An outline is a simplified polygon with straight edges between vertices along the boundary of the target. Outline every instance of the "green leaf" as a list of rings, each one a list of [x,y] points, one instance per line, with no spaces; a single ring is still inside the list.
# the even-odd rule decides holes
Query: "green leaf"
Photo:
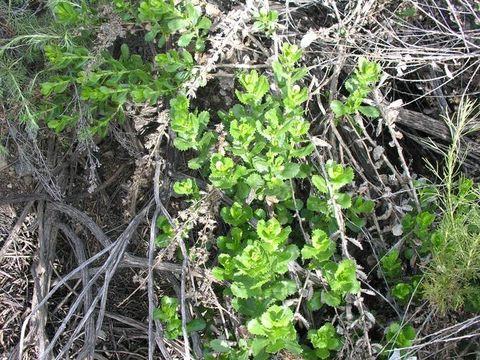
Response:
[[[204,330],[206,326],[206,323],[204,319],[198,318],[199,319],[194,319],[187,323],[187,332],[189,333]]]
[[[270,342],[266,339],[256,338],[252,340],[251,346],[253,354],[256,358],[257,359],[259,354],[261,353],[268,344]],[[267,357],[263,357],[259,360],[267,359]]]
[[[231,285],[230,290],[231,290],[233,295],[237,297],[242,299],[246,299],[249,297],[249,293],[248,290],[243,283],[237,282],[236,282]]]
[[[257,173],[253,173],[247,177],[246,182],[251,188],[256,189],[261,188],[264,186],[265,182],[262,177]]]
[[[314,258],[317,253],[317,251],[314,247],[307,245],[306,245],[302,248],[301,253],[302,257],[304,260],[308,260],[309,259]]]
[[[247,223],[253,216],[253,211],[251,207],[242,205],[236,201],[231,207],[223,207],[220,212],[222,219],[227,223],[231,225],[238,226]]]
[[[346,114],[345,107],[343,103],[341,101],[337,100],[333,100],[330,104],[330,107],[331,109],[334,113],[337,118],[342,116]]]
[[[164,234],[159,234],[155,239],[155,245],[160,248],[166,248],[170,243],[171,239],[168,235]]]
[[[352,206],[352,210],[356,213],[370,213],[374,210],[375,206],[375,202],[372,200],[366,200],[361,197],[357,197],[354,202]]]
[[[209,343],[210,348],[215,352],[220,353],[226,353],[230,351],[231,351],[232,348],[231,347],[226,340],[220,339],[213,339],[215,340],[211,340]]]
[[[311,143],[310,143],[306,146],[294,149],[290,151],[292,157],[301,158],[303,158],[308,156],[313,153],[314,149],[315,151],[315,146]]]
[[[334,326],[330,323],[326,323],[317,330],[310,330],[308,333],[308,337],[316,351],[317,355],[320,355],[321,358],[328,358],[330,351],[340,350],[342,344],[339,337],[336,332]]]
[[[356,294],[360,289],[360,284],[356,277],[356,265],[352,260],[348,259],[349,260],[342,260],[339,264],[336,271],[333,279],[329,279],[329,284],[334,292],[339,292],[343,295],[349,293]]]
[[[317,189],[320,193],[328,194],[328,189],[327,184],[324,178],[320,176],[316,175],[313,175],[312,178],[312,182],[313,184]]]
[[[208,18],[204,16],[203,16],[197,24],[196,27],[199,29],[209,30],[212,24],[211,20]]]
[[[70,24],[75,24],[79,19],[79,14],[74,7],[73,5],[68,2],[60,1],[54,8],[54,12],[56,16],[59,23]]]
[[[335,292],[322,290],[321,295],[321,301],[326,304],[333,307],[338,307],[341,303],[341,296],[336,293]]]
[[[295,294],[297,290],[297,287],[295,282],[290,280],[285,280],[277,282],[269,289],[272,293],[272,296],[276,299],[281,301],[285,300],[288,296]]]
[[[180,19],[174,19],[168,22],[168,27],[170,31],[175,32],[179,30],[187,28],[189,24],[189,22],[188,20]]]
[[[393,297],[399,300],[404,301],[408,300],[413,290],[411,286],[409,284],[403,283],[398,283],[393,287],[391,291]]]
[[[284,169],[281,174],[284,179],[291,179],[295,177],[299,173],[300,169],[300,164],[294,163],[289,163],[284,166]]]
[[[379,110],[375,107],[371,106],[360,106],[358,109],[362,114],[368,117],[373,118],[377,118],[381,115]]]
[[[392,342],[395,346],[400,347],[410,347],[412,344],[416,336],[415,330],[412,325],[408,324],[403,326],[397,322],[393,322],[386,330],[386,337],[388,342]]]
[[[174,192],[180,195],[189,195],[193,194],[198,191],[197,185],[196,184],[192,179],[188,178],[180,181],[176,181],[173,186],[173,188]]]
[[[247,328],[250,333],[254,335],[265,335],[265,332],[262,325],[258,319],[252,319],[254,320],[250,320],[247,325]]]
[[[352,205],[352,203],[351,196],[345,193],[337,193],[335,196],[336,201],[339,206],[343,209],[349,209]]]
[[[322,307],[323,306],[321,298],[321,292],[319,291],[315,291],[311,299],[307,301],[307,306],[309,310],[314,311],[320,310]]]
[[[184,33],[178,40],[178,46],[182,47],[186,47],[190,44],[192,40],[195,35],[194,33]]]
[[[291,231],[291,227],[282,228],[279,222],[275,217],[267,221],[261,220],[257,223],[257,233],[260,238],[264,241],[265,245],[268,245],[267,249],[272,250],[276,250],[280,246],[286,242]]]
[[[326,168],[328,176],[335,190],[337,190],[346,185],[351,183],[353,181],[354,177],[353,169],[350,167],[346,167],[331,160],[328,160],[326,164]]]
[[[315,229],[312,234],[312,246],[308,245],[304,246],[301,252],[303,259],[315,259],[317,265],[329,260],[334,253],[335,249],[335,245],[333,241],[329,238],[327,233],[319,229]]]

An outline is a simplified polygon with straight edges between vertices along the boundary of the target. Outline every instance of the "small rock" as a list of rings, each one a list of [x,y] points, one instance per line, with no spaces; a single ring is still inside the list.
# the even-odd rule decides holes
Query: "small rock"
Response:
[[[27,175],[23,177],[23,180],[26,185],[29,186],[33,183],[33,179],[31,175]]]

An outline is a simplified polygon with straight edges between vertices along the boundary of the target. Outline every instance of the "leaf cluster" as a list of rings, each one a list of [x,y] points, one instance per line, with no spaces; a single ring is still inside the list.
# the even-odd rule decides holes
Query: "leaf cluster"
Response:
[[[362,105],[364,100],[372,90],[374,84],[380,80],[381,72],[380,65],[374,62],[369,61],[362,57],[358,60],[358,65],[353,74],[345,83],[345,87],[349,94],[346,101],[342,102],[338,100],[333,100],[330,105],[331,109],[337,118],[345,117],[350,118],[358,112],[370,118],[376,118],[380,116],[379,110],[375,107]]]

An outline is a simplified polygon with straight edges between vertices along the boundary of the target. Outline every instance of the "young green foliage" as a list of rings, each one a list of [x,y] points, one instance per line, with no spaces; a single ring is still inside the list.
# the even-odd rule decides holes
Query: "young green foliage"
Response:
[[[187,47],[193,43],[195,51],[203,51],[205,47],[205,36],[208,32],[211,26],[211,20],[202,15],[201,8],[188,1],[183,1],[179,2],[172,0],[145,0],[140,3],[137,17],[139,22],[143,23],[148,31],[144,37],[147,42],[156,41],[159,47],[163,47],[169,38],[177,32],[180,36],[177,41],[178,47]]]
[[[214,268],[213,275],[220,280],[228,280],[232,281],[229,291],[238,299],[254,299],[263,303],[258,310],[259,311],[273,301],[278,300],[283,300],[296,291],[295,283],[285,279],[282,275],[288,271],[288,264],[299,256],[298,248],[294,245],[286,245],[291,228],[287,227],[283,229],[277,219],[273,218],[268,221],[260,220],[257,226],[256,233],[244,232],[237,227],[232,229],[230,238],[220,237],[218,243],[219,247],[229,253],[224,253],[219,256],[220,267]],[[247,220],[251,215],[251,210],[244,210],[234,206],[223,211],[223,215],[226,219],[239,225],[245,224]],[[234,305],[241,311],[251,311],[244,307],[245,302],[237,300]],[[232,212],[236,211],[237,215],[232,216]]]
[[[312,259],[310,266],[313,268],[318,268],[332,257],[335,251],[335,245],[334,243],[323,230],[317,229],[313,231],[311,240],[313,245],[305,245],[302,249],[301,253],[304,260]]]
[[[158,216],[156,221],[156,225],[159,231],[158,235],[155,239],[155,243],[158,247],[163,248],[167,247],[174,236],[174,232],[173,228],[170,224],[165,216]]]
[[[326,323],[316,330],[310,330],[308,333],[308,338],[311,342],[314,348],[315,354],[318,358],[323,359],[329,359],[331,351],[339,351],[342,345],[342,342],[336,332],[334,326],[330,323]]]
[[[177,299],[169,296],[163,296],[160,301],[160,307],[155,309],[153,314],[153,318],[161,321],[164,326],[164,333],[167,339],[176,340],[182,333],[182,322],[178,315],[179,304]],[[206,322],[203,319],[200,318],[194,319],[187,323],[186,327],[187,333],[195,332],[204,330],[206,326]]]
[[[344,297],[348,294],[356,294],[360,289],[360,283],[356,277],[356,265],[352,260],[346,259],[348,260],[343,260],[338,264],[331,262],[327,262],[323,267],[322,271],[327,281],[330,288],[329,290],[322,290],[321,296],[322,302],[330,306],[335,307],[340,305]]]
[[[275,305],[270,307],[258,318],[249,321],[247,327],[249,332],[256,336],[253,340],[251,345],[253,354],[256,359],[267,359],[269,354],[274,354],[283,349],[289,350],[293,353],[300,354],[302,350],[297,341],[297,334],[293,324],[293,313],[288,307]]]
[[[198,186],[196,182],[192,179],[188,178],[180,181],[176,181],[173,186],[173,191],[179,195],[186,195],[190,196],[194,199],[198,199],[200,195]]]
[[[330,106],[335,115],[336,118],[346,117],[352,120],[352,116],[358,112],[370,118],[376,118],[380,116],[379,110],[372,106],[364,106],[362,104],[367,95],[372,91],[374,84],[380,80],[381,72],[380,65],[374,62],[371,62],[362,57],[358,60],[358,65],[353,74],[345,83],[345,87],[349,93],[347,99],[343,104],[340,100],[335,100],[331,102]]]
[[[329,159],[325,164],[326,173],[326,177],[318,175],[313,175],[311,179],[317,193],[310,196],[307,200],[307,210],[311,213],[307,213],[308,217],[313,222],[314,227],[327,228],[331,234],[338,230],[333,203],[337,204],[344,213],[347,226],[353,231],[358,231],[361,227],[365,226],[366,222],[361,216],[368,213],[372,212],[375,204],[372,200],[366,200],[361,197],[356,197],[352,199],[351,195],[342,189],[346,186],[352,184],[354,178],[353,169],[349,167],[345,167]]]
[[[254,26],[257,30],[265,33],[268,37],[272,36],[276,29],[278,17],[278,12],[274,10],[269,10],[262,8],[255,16],[255,21]]]
[[[242,206],[240,203],[236,202],[230,207],[222,207],[220,214],[223,220],[228,224],[235,226],[237,226],[248,223],[248,222],[253,216],[253,211],[251,207],[247,206]]]
[[[412,325],[408,324],[407,325],[394,322],[388,326],[385,332],[385,336],[388,343],[390,349],[410,347],[413,343],[416,337],[416,332]],[[401,351],[402,354],[406,351]]]
[[[438,190],[436,203],[441,211],[436,230],[430,238],[432,245],[431,251],[432,259],[425,272],[425,280],[423,284],[422,294],[442,315],[449,311],[463,309],[477,313],[480,309],[479,295],[480,291],[480,206],[478,202],[480,195],[480,187],[471,180],[464,177],[461,173],[461,161],[466,156],[465,150],[461,144],[463,137],[479,130],[475,119],[478,112],[478,104],[467,100],[461,103],[456,114],[446,117],[445,121],[450,131],[452,142],[447,150],[436,148],[445,157],[443,171],[439,172],[436,167],[430,165],[431,170],[436,174],[442,185]]]
[[[163,323],[165,336],[169,339],[175,339],[181,335],[182,331],[181,326],[182,324],[177,312],[178,306],[179,308],[178,299],[166,296],[163,296],[160,301],[160,307],[155,309],[153,315],[154,319],[160,320]]]
[[[192,70],[195,64],[191,51],[203,51],[205,44],[205,36],[212,22],[202,14],[201,8],[186,0],[182,2],[149,0],[142,1],[137,9],[134,4],[121,0],[114,0],[115,11],[126,23],[121,25],[134,22],[147,29],[147,41],[157,38],[160,42],[174,36],[180,49],[171,49],[156,55],[154,64],[144,61],[138,54],[131,54],[127,44],[121,44],[119,58],[106,50],[99,51],[91,46],[95,41],[106,21],[97,5],[86,1],[71,2],[62,0],[54,2],[51,9],[60,35],[33,35],[43,51],[42,56],[48,61],[46,69],[41,72],[40,90],[43,97],[35,97],[29,105],[27,99],[23,102],[28,108],[27,115],[33,123],[44,122],[57,133],[76,128],[78,123],[82,119],[82,131],[90,133],[81,136],[97,134],[105,136],[112,121],[122,122],[125,118],[124,105],[131,102],[155,104],[161,97],[173,95],[192,75]],[[199,123],[207,121],[205,114],[201,113]],[[203,150],[207,145],[197,146]]]
[[[413,289],[411,285],[406,283],[401,282],[397,284],[391,289],[392,296],[397,300],[403,303],[406,303],[410,298],[413,292]]]
[[[295,159],[307,157],[313,150],[313,145],[306,140],[309,125],[303,117],[304,110],[301,105],[306,101],[308,96],[306,88],[301,88],[296,84],[305,74],[304,69],[297,68],[296,64],[301,57],[301,50],[294,45],[285,44],[277,60],[273,63],[276,85],[281,90],[279,94],[270,94],[270,87],[268,79],[254,70],[239,76],[239,82],[243,89],[235,92],[240,102],[227,112],[220,112],[219,115],[229,132],[225,144],[226,154],[212,156],[210,181],[216,186],[234,191],[241,200],[250,197],[258,199],[270,198],[275,202],[288,200],[291,195],[289,179],[305,177],[309,171],[308,166],[303,166]],[[241,160],[235,166],[233,158]],[[225,180],[226,173],[231,175]]]
[[[396,249],[392,249],[389,253],[383,256],[380,261],[381,268],[386,278],[391,280],[399,278],[403,275],[402,265],[399,251]]]

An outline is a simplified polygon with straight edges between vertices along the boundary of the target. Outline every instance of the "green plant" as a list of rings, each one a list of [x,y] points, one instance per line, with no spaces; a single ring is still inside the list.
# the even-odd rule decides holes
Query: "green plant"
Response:
[[[357,279],[357,267],[353,260],[335,258],[336,244],[331,238],[338,230],[335,211],[343,212],[352,231],[357,231],[366,224],[362,216],[374,210],[374,202],[346,192],[346,187],[354,183],[353,169],[330,160],[325,163],[325,176],[316,175],[314,168],[303,160],[315,149],[306,136],[310,127],[304,119],[302,105],[308,97],[307,90],[295,84],[305,76],[305,70],[296,66],[302,53],[296,46],[285,44],[279,57],[272,63],[276,92],[272,92],[268,78],[254,70],[239,76],[240,90],[235,91],[239,102],[227,112],[218,112],[226,132],[220,150],[210,155],[210,166],[201,168],[213,185],[221,189],[235,200],[231,206],[222,208],[220,212],[223,221],[231,227],[227,235],[218,237],[217,244],[219,251],[218,266],[213,269],[213,274],[218,280],[230,282],[223,294],[232,298],[232,305],[248,322],[248,331],[257,336],[244,347],[215,340],[215,349],[226,359],[235,359],[249,349],[257,360],[284,349],[294,353],[302,352],[292,322],[293,315],[289,309],[279,304],[298,292],[296,283],[287,277],[289,265],[301,255],[292,228],[294,213],[301,212],[311,230],[311,244],[303,244],[301,254],[309,269],[319,271],[326,282],[322,290],[315,292],[308,305],[315,311],[325,304],[334,307],[341,305],[347,295],[359,293],[360,283]],[[330,323],[310,335],[315,350],[303,349],[306,355],[310,352],[315,356],[324,356],[340,347],[341,343]],[[297,183],[308,176],[312,178],[315,190],[308,199],[306,208],[301,200],[293,197]],[[187,129],[178,131],[177,136],[181,138],[188,134]],[[277,322],[282,325],[282,333],[275,327]],[[199,133],[195,137],[198,144]]]
[[[251,345],[253,354],[256,359],[267,359],[269,354],[273,354],[278,352],[284,348],[294,353],[301,353],[302,349],[299,345],[297,339],[297,334],[292,322],[293,320],[293,313],[288,307],[274,305],[270,307],[258,318],[253,319],[249,321],[247,326],[250,333],[257,336],[253,340]]]
[[[343,298],[348,294],[356,294],[360,289],[360,283],[356,277],[356,264],[351,260],[343,260],[338,264],[331,262],[326,263],[322,270],[327,280],[330,290],[322,290],[321,296],[323,302],[330,306],[335,307],[340,305]]]
[[[177,310],[179,305],[177,299],[172,297],[163,296],[160,301],[160,307],[155,309],[153,315],[154,319],[160,320],[164,325],[164,330],[165,336],[169,339],[175,339],[182,334],[182,323],[178,315]]]
[[[174,236],[174,232],[173,228],[170,224],[165,216],[158,216],[156,221],[156,225],[159,231],[159,233],[155,239],[155,243],[157,247],[163,248],[167,247]]]
[[[253,311],[258,313],[277,300],[283,300],[296,291],[296,286],[294,282],[285,279],[282,275],[288,271],[288,264],[299,256],[298,248],[294,245],[285,245],[287,238],[291,228],[282,228],[277,219],[273,218],[266,222],[261,220],[257,227],[255,238],[253,233],[243,232],[237,228],[232,229],[230,238],[219,238],[218,246],[233,254],[224,253],[219,256],[220,267],[214,268],[213,273],[218,280],[228,280],[233,281],[228,291],[237,298],[233,304],[239,311],[249,313]],[[258,309],[252,309],[246,305],[250,302],[241,300],[247,300],[258,301]],[[250,235],[247,239],[242,238],[243,234]],[[236,241],[236,244],[229,245],[232,241]]]
[[[255,16],[255,20],[254,27],[259,31],[264,32],[267,36],[271,36],[275,31],[277,23],[278,17],[278,12],[274,10],[268,10],[262,7]]]
[[[164,326],[164,333],[167,338],[173,340],[178,338],[182,333],[182,322],[178,315],[178,310],[179,304],[177,299],[169,296],[163,296],[160,301],[160,307],[155,309],[154,308],[153,318],[161,321]],[[204,330],[206,326],[206,324],[204,320],[200,318],[189,321],[186,325],[186,329],[187,333]]]
[[[315,354],[318,358],[323,359],[329,358],[331,351],[337,351],[342,347],[342,342],[336,332],[334,326],[330,323],[326,323],[316,330],[310,330],[308,333],[308,338],[311,342],[315,350]]]
[[[404,302],[408,301],[413,291],[413,289],[411,285],[406,283],[400,282],[393,287],[391,291],[393,297],[398,300],[402,302]]]
[[[175,147],[182,151],[193,149],[200,152],[200,157],[189,161],[189,167],[194,168],[198,168],[205,160],[206,153],[215,137],[212,132],[204,132],[209,122],[210,116],[206,110],[199,113],[189,111],[189,102],[188,98],[182,95],[178,95],[170,101],[171,109],[170,113],[171,117],[171,129],[176,132],[177,136],[174,140]]]
[[[361,105],[366,97],[372,90],[373,85],[380,80],[381,72],[381,68],[377,63],[368,61],[368,60],[362,57],[358,60],[358,65],[353,74],[345,83],[345,87],[349,93],[346,101],[342,102],[338,100],[333,100],[330,105],[331,108],[337,118],[346,117],[352,120],[352,116],[358,112],[368,117],[377,118],[380,114],[376,107]]]
[[[180,195],[190,195],[193,199],[198,199],[200,195],[198,186],[196,182],[192,179],[188,178],[180,181],[176,181],[173,186],[173,188],[174,192]]]
[[[34,96],[22,99],[26,115],[31,123],[44,122],[57,133],[76,128],[81,119],[81,136],[97,134],[105,135],[112,120],[121,122],[125,119],[124,106],[128,102],[155,104],[162,97],[175,95],[185,81],[190,80],[195,62],[191,52],[204,50],[205,37],[212,22],[202,14],[201,8],[193,5],[190,1],[142,1],[138,6],[121,0],[115,0],[115,9],[125,22],[135,22],[147,31],[146,39],[150,41],[157,37],[159,42],[176,36],[179,48],[162,51],[155,56],[155,62],[144,61],[138,54],[132,54],[126,44],[122,44],[119,58],[114,57],[108,50],[99,51],[91,46],[107,21],[98,9],[97,5],[84,1],[73,2],[65,1],[56,1],[52,6],[52,13],[56,20],[57,27],[54,34],[23,35],[8,42],[5,49],[14,49],[17,43],[27,42],[42,50],[39,63],[44,58],[48,61],[44,70],[40,71],[41,77],[40,89],[43,97]],[[200,113],[200,122],[208,120],[208,113]],[[124,27],[131,26],[124,23],[117,31],[122,34]]]
[[[401,348],[410,347],[413,343],[416,337],[416,332],[412,325],[408,324],[407,325],[395,322],[390,324],[386,330],[385,335],[387,341],[391,348]]]
[[[392,249],[389,253],[383,256],[380,261],[381,268],[387,279],[393,280],[398,278],[403,275],[402,264],[400,258],[400,252],[396,249]]]
[[[222,218],[226,223],[231,225],[238,226],[247,223],[253,216],[253,211],[251,207],[247,206],[242,206],[240,203],[236,202],[230,207],[222,207],[220,214]]]
[[[359,216],[373,211],[374,203],[372,200],[366,200],[360,197],[356,197],[353,201],[352,196],[343,190],[344,187],[352,183],[354,178],[353,169],[349,167],[345,167],[329,159],[325,164],[326,173],[326,177],[318,175],[312,175],[312,182],[319,194],[311,195],[307,200],[307,209],[317,215],[310,217],[317,227],[327,227],[331,233],[338,231],[338,226],[335,212],[338,211],[332,205],[333,202],[339,206],[341,210],[345,211],[348,226],[353,230],[357,230],[365,225],[365,221]]]
[[[268,198],[271,203],[276,203],[290,199],[291,193],[289,180],[295,178],[303,178],[309,173],[309,166],[302,166],[296,159],[304,158],[313,151],[313,145],[308,142],[306,136],[309,125],[303,118],[302,103],[306,101],[308,95],[306,89],[294,84],[305,75],[304,69],[296,69],[295,64],[301,58],[301,50],[293,45],[285,44],[279,57],[273,64],[274,74],[280,93],[276,95],[269,93],[270,86],[267,78],[254,70],[247,74],[241,74],[238,79],[244,91],[237,90],[236,95],[241,104],[237,104],[227,112],[219,112],[219,115],[229,132],[225,142],[225,154],[217,153],[211,157],[209,178],[213,185],[236,194],[239,200],[244,200],[250,196],[259,200]],[[234,163],[234,157],[242,161]]]
[[[445,119],[452,136],[452,143],[446,151],[441,150],[445,158],[444,168],[442,172],[430,165],[431,169],[436,173],[443,186],[438,188],[437,202],[440,206],[441,214],[437,229],[431,238],[432,246],[432,259],[424,273],[425,277],[422,290],[423,295],[442,315],[448,311],[463,308],[476,312],[480,311],[480,305],[478,301],[480,272],[480,207],[478,203],[480,196],[480,188],[474,185],[473,181],[462,176],[459,170],[459,166],[464,155],[460,145],[462,137],[478,129],[472,119],[476,109],[475,104],[467,101],[461,104],[456,115]]]
[[[201,15],[201,8],[188,1],[177,2],[172,0],[145,0],[140,3],[138,10],[138,21],[142,23],[148,31],[145,36],[145,40],[148,42],[156,40],[159,47],[163,47],[171,36],[176,33],[181,34],[176,43],[180,47],[188,47],[193,41],[195,51],[203,51],[205,47],[205,36],[211,26],[211,21],[206,17]],[[123,2],[120,6],[124,6]]]
[[[311,267],[316,268],[320,267],[323,263],[329,260],[333,255],[335,251],[335,245],[334,243],[323,230],[317,229],[313,231],[311,242],[312,240],[312,245],[306,245],[302,248],[301,253],[304,260],[312,259],[313,261],[310,265]]]

